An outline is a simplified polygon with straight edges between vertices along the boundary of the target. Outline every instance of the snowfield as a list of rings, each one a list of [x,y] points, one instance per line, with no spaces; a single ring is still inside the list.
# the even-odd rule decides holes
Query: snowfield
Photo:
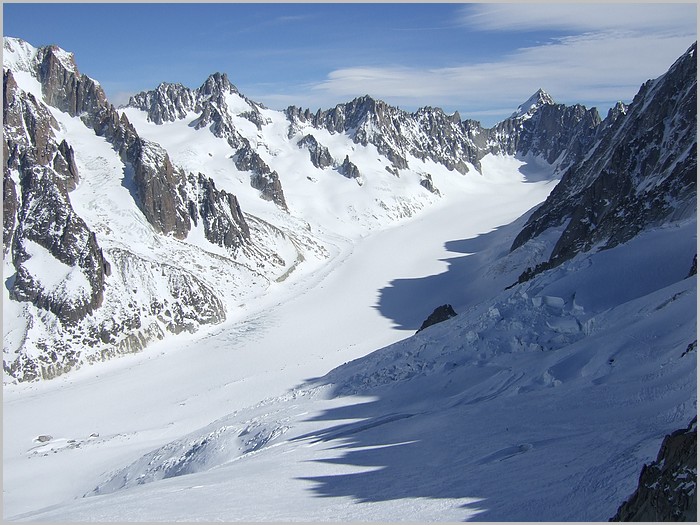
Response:
[[[610,249],[587,251],[518,285],[521,272],[548,259],[566,224],[553,227],[511,252],[510,248],[532,212],[557,185],[558,168],[537,157],[486,156],[464,173],[409,156],[400,171],[370,143],[363,147],[348,135],[314,128],[300,120],[291,127],[284,114],[258,106],[235,93],[226,94],[227,117],[239,134],[217,139],[210,128],[195,129],[196,113],[156,126],[137,108],[122,109],[155,159],[166,150],[174,166],[212,179],[217,189],[235,195],[250,230],[250,241],[229,249],[207,240],[203,220],[182,239],[158,234],[135,203],[134,168],[124,163],[112,146],[77,118],[50,107],[57,126],[54,138],[71,142],[80,179],[69,196],[72,207],[94,233],[110,267],[102,306],[82,320],[87,328],[110,323],[118,335],[131,314],[144,330],[145,349],[118,347],[126,354],[101,363],[102,353],[125,341],[93,347],[80,331],[71,342],[82,353],[75,368],[53,379],[25,383],[3,376],[3,520],[12,521],[607,521],[635,488],[642,466],[655,458],[665,435],[688,424],[697,413],[697,276],[689,274],[697,248],[697,217],[685,208],[668,221]],[[7,255],[3,267],[3,348],[7,361],[62,342],[60,321],[30,303],[8,300],[15,268]],[[79,300],[90,293],[90,275],[62,263],[38,243],[27,241],[25,268],[43,291]],[[287,211],[251,186],[251,173],[237,169],[231,141],[247,141],[267,167],[279,174]],[[42,99],[41,84],[29,73],[37,51],[12,40],[4,58],[21,89]],[[336,165],[317,169],[301,140],[311,134],[329,153]],[[415,334],[431,311],[449,302],[459,315]],[[359,169],[360,177],[345,177],[338,168],[346,157]],[[63,53],[58,59],[72,69],[73,56]],[[517,110],[523,114],[538,101],[534,97]],[[154,301],[164,303],[158,313],[147,313]],[[440,193],[420,185],[429,179]]]
[[[4,514],[8,520],[93,521],[311,521],[607,520],[634,488],[641,465],[655,456],[664,434],[686,425],[695,413],[696,355],[682,352],[696,337],[696,278],[686,278],[696,246],[696,221],[652,231],[612,250],[579,256],[568,264],[510,289],[522,261],[539,260],[549,247],[530,244],[506,254],[525,217],[519,217],[544,199],[555,183],[542,174],[530,183],[518,169],[523,163],[504,157],[485,158],[483,178],[476,179],[473,192],[453,193],[410,220],[353,241],[339,237],[331,262],[273,287],[224,324],[157,343],[141,353],[73,372],[49,382],[4,386]],[[461,315],[409,338],[434,307],[450,300]]]

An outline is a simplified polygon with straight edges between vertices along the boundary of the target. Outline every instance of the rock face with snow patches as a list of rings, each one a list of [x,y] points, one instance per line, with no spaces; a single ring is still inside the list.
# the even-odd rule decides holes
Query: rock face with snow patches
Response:
[[[629,240],[645,228],[688,217],[695,213],[697,188],[696,175],[697,168],[696,49],[695,44],[662,77],[644,84],[628,108],[617,106],[600,126],[596,144],[582,160],[568,168],[559,183],[542,206],[534,212],[523,230],[514,241],[512,250],[550,229],[565,226],[548,260],[543,262],[539,269],[555,266],[580,252],[598,248],[609,248]]]
[[[418,331],[419,332],[423,330],[428,327],[438,323],[443,322],[457,315],[452,306],[448,304],[446,304],[436,308],[425,320],[422,324]]]
[[[631,521],[664,522],[672,521],[697,522],[697,422],[695,418],[686,429],[681,429],[665,437],[655,462],[645,464],[640,475],[638,488],[630,498],[621,505],[617,513],[610,521]]]
[[[159,292],[147,299],[127,299],[122,307],[112,302],[104,307],[108,287],[138,290],[126,282],[124,249],[112,247],[105,252],[92,227],[76,212],[70,196],[81,180],[75,150],[60,121],[61,113],[81,120],[85,128],[108,142],[123,163],[123,174],[144,217],[157,233],[183,239],[200,219],[204,224],[205,238],[234,252],[250,241],[250,231],[235,197],[214,187],[210,179],[188,175],[173,166],[163,148],[140,138],[126,118],[109,105],[99,84],[79,72],[71,55],[54,46],[36,49],[17,39],[4,39],[6,66],[4,70],[3,198],[4,202],[3,229],[4,253],[9,254],[12,274],[7,282],[10,300],[33,305],[36,311],[24,310],[27,321],[24,334],[10,352],[5,344],[4,370],[16,380],[51,378],[88,360],[101,359],[121,352],[137,350],[166,331],[195,330],[197,325],[219,322],[226,317],[223,306],[203,282],[169,266],[158,265],[166,282],[166,297],[158,297]],[[18,86],[16,75],[29,76],[37,83],[34,94]],[[47,330],[43,336],[30,342],[31,326]],[[84,353],[83,344],[95,350]]]

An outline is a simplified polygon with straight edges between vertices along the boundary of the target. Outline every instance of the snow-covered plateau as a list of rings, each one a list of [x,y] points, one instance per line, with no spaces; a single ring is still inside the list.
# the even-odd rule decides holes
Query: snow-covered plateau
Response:
[[[80,97],[55,80],[79,75],[73,56],[57,48],[36,48],[18,39],[4,38],[6,155],[4,183],[5,223],[3,309],[3,519],[9,521],[608,521],[636,488],[642,466],[655,459],[665,435],[687,426],[697,413],[697,225],[695,175],[686,183],[697,156],[695,127],[681,110],[695,91],[676,79],[695,62],[694,46],[664,77],[646,84],[632,103],[601,121],[594,110],[558,105],[541,89],[493,131],[428,108],[411,115],[365,97],[326,112],[274,111],[245,98],[219,73],[195,90],[165,83],[117,110],[101,99],[99,85],[82,75]],[[430,312],[449,303],[459,315],[415,333]],[[649,117],[655,97],[668,101],[667,115]],[[643,126],[658,121],[664,121],[657,138]],[[90,108],[75,112],[76,100],[96,100]]]

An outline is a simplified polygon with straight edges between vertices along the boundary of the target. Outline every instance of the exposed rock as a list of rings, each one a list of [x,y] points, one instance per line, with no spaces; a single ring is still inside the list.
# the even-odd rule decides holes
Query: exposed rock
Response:
[[[421,175],[420,185],[425,188],[432,193],[439,196],[441,192],[435,187],[433,183],[432,176],[426,172]]]
[[[550,96],[540,90],[524,104],[509,118],[490,129],[484,129],[479,122],[472,120],[461,121],[458,112],[447,116],[440,108],[424,107],[413,113],[408,113],[367,96],[357,98],[350,102],[326,111],[318,110],[315,114],[294,106],[287,107],[286,114],[289,121],[289,137],[302,132],[306,125],[332,132],[348,134],[356,143],[364,145],[371,144],[398,169],[408,168],[406,157],[410,155],[423,160],[431,160],[459,173],[467,174],[470,164],[480,171],[480,160],[485,154],[537,155],[552,163],[571,164],[581,156],[594,141],[600,121],[597,111],[579,105],[569,106],[554,103]]]
[[[334,161],[328,149],[319,143],[314,136],[307,134],[297,144],[299,148],[306,147],[309,152],[311,161],[314,166],[318,168],[323,169],[334,165]]]
[[[17,225],[12,244],[12,259],[17,272],[10,290],[10,297],[15,300],[31,302],[40,308],[51,311],[64,323],[75,323],[102,304],[104,285],[108,264],[104,257],[94,234],[72,208],[64,185],[56,181],[55,173],[48,167],[33,166],[21,168],[21,205],[17,215]]]
[[[3,254],[7,253],[10,248],[15,228],[18,205],[18,201],[16,185],[7,169],[3,171]]]
[[[79,176],[77,167],[74,156],[74,150],[64,139],[59,145],[53,160],[53,167],[56,173],[64,177],[67,191],[72,191],[77,185],[79,181]]]
[[[450,304],[446,304],[436,308],[424,321],[421,326],[417,332],[419,332],[430,326],[443,322],[458,315]]]
[[[159,233],[170,234],[181,239],[186,237],[191,227],[189,214],[185,202],[183,185],[184,181],[184,174],[174,169],[166,152],[159,145],[141,140],[134,145],[137,149],[135,155],[140,161],[133,163],[134,173],[134,180],[137,190],[137,203],[149,222]]]
[[[206,177],[200,173],[197,177],[189,176],[190,184],[197,187],[197,203],[190,201],[190,216],[196,225],[198,217],[202,218],[206,238],[211,242],[234,251],[250,240],[250,231],[236,197],[224,191],[217,190],[212,179]]]
[[[287,211],[287,207],[280,179],[276,171],[272,171],[271,173],[265,174],[253,173],[251,176],[251,186],[261,192],[261,196],[263,199],[272,201],[283,210]]]
[[[582,251],[598,248],[609,248],[629,240],[646,227],[689,216],[696,211],[697,158],[696,57],[695,44],[662,77],[643,85],[630,106],[609,113],[614,122],[603,122],[594,147],[584,158],[568,169],[547,199],[532,215],[512,245],[513,250],[550,228],[566,225],[549,258],[539,270],[553,267]]]
[[[243,146],[239,149],[234,157],[234,161],[237,168],[242,171],[251,171],[251,186],[260,191],[263,199],[272,201],[284,210],[287,210],[287,206],[279,176],[276,172],[271,171],[269,167],[253,149],[248,141],[244,139]]]
[[[69,55],[55,46],[48,46],[39,49],[37,76],[42,85],[44,100],[47,104],[68,113],[72,116],[78,116],[84,113],[91,113],[97,107],[106,105],[106,97],[101,86],[85,75],[79,74],[72,55]]]
[[[355,164],[351,162],[347,154],[342,164],[338,169],[339,173],[348,178],[360,179],[361,175],[358,168]]]
[[[526,101],[518,107],[516,111],[511,116],[512,119],[530,116],[541,108],[546,105],[554,105],[555,103],[550,95],[540,88]]]
[[[230,81],[226,74],[217,72],[209,76],[199,88],[192,90],[179,84],[162,83],[155,90],[142,92],[130,98],[128,106],[137,108],[147,112],[147,120],[159,124],[186,118],[191,112],[199,115],[190,123],[195,129],[208,128],[216,136],[225,139],[233,149],[237,149],[243,144],[243,138],[237,130],[231,117],[233,113],[248,120],[261,129],[267,122],[260,112],[259,105],[244,97]],[[242,104],[246,109],[241,111],[237,108],[230,108],[226,98],[232,94],[242,99]]]
[[[593,143],[597,128],[601,121],[596,109],[587,109],[581,105],[568,106],[554,103],[550,96],[539,90],[508,119],[498,124],[488,131],[487,146],[491,152],[498,154],[519,155],[523,156],[532,155],[539,156],[551,164],[558,162],[566,166],[580,159]],[[530,108],[523,113],[523,107]],[[560,158],[563,154],[567,158]]]
[[[181,84],[161,83],[155,90],[139,93],[131,97],[127,106],[135,107],[147,112],[147,119],[156,124],[161,124],[185,118],[188,112],[194,110],[196,103],[196,98],[193,92]]]
[[[637,521],[650,522],[673,521],[697,522],[697,418],[694,418],[687,428],[678,430],[664,438],[656,461],[643,467],[640,475],[638,487],[632,496],[620,506],[616,514],[610,521]]]

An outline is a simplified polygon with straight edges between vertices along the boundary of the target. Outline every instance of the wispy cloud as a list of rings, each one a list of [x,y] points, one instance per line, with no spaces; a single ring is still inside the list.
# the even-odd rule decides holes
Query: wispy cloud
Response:
[[[559,35],[568,32],[568,36],[549,37],[542,45],[519,48],[490,61],[474,61],[453,67],[427,68],[389,66],[385,67],[351,67],[334,70],[313,87],[314,91],[327,95],[350,96],[367,93],[393,103],[407,105],[443,104],[446,108],[466,110],[468,114],[493,115],[494,108],[515,107],[541,86],[558,101],[568,103],[581,102],[604,110],[618,100],[630,101],[644,81],[661,75],[696,38],[695,5],[673,6],[665,5],[629,4],[530,4],[490,4],[465,7],[459,17],[466,30],[511,31],[540,30],[557,30]]]
[[[588,3],[494,4],[477,4],[464,7],[457,19],[467,27],[477,30],[508,31],[515,30],[552,30],[581,32],[618,31],[650,31],[655,33],[667,31],[672,31],[678,34],[694,34],[696,30],[696,3],[677,4],[663,3],[641,3],[635,4],[625,3],[619,4],[602,2],[595,4]]]

